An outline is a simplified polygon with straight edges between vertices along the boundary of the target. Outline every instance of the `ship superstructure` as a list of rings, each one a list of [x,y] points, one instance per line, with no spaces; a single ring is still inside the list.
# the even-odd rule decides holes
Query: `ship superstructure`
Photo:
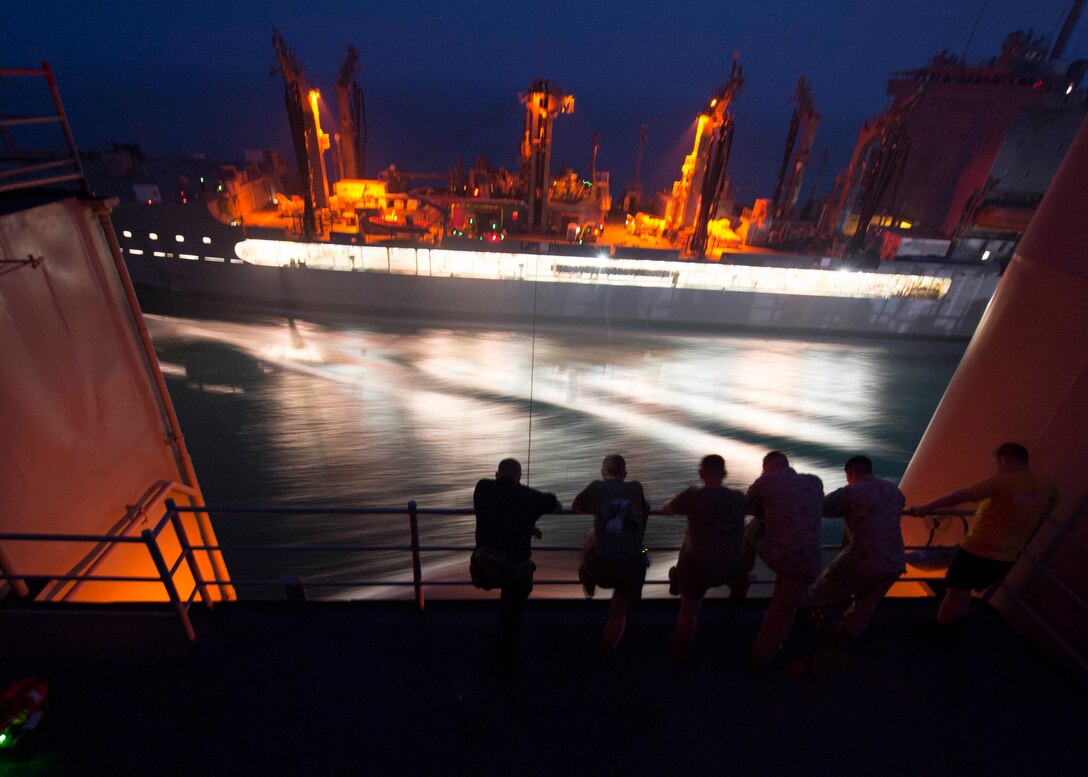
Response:
[[[1078,1],[1070,12],[1063,35],[1053,46],[1030,30],[1010,33],[997,56],[974,64],[946,51],[935,55],[925,67],[893,74],[887,85],[892,105],[861,127],[849,166],[839,176],[820,225],[821,237],[855,255],[865,253],[891,259],[912,242],[928,241],[928,252],[967,261],[1008,260],[1088,112],[1081,84],[1088,62],[1063,60],[1064,46],[1084,3]]]

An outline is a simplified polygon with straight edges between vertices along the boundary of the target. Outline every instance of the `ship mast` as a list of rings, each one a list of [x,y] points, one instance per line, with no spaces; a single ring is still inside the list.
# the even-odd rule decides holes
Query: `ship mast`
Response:
[[[1060,60],[1071,37],[1083,8],[1085,0],[1075,0],[1068,14],[1050,55],[1050,59],[1055,60]]]
[[[536,79],[520,100],[526,107],[525,128],[520,150],[520,159],[526,182],[528,205],[527,231],[533,232],[544,227],[544,207],[550,182],[550,161],[553,125],[557,115],[573,113],[575,97],[556,85],[550,85],[546,80]]]

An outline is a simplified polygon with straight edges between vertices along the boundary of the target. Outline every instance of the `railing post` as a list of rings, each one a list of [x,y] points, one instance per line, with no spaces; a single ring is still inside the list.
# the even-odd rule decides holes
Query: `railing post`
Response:
[[[308,601],[308,597],[305,586],[303,577],[299,575],[284,575],[279,578],[280,585],[283,587],[287,602],[304,602]]]
[[[170,515],[172,524],[188,566],[193,577],[202,601],[207,609],[213,609],[213,604],[195,558],[194,554],[181,518],[176,508],[176,504],[173,499],[167,498],[164,503]]]
[[[184,604],[181,600],[153,531],[149,529],[144,529],[141,534],[165,587],[169,599],[181,621],[183,629],[190,644],[196,644],[195,631],[189,618],[187,610]]]
[[[421,567],[420,545],[418,523],[418,513],[416,501],[408,501],[410,541],[414,590],[417,607],[422,612],[425,608],[425,603]]]
[[[6,581],[18,597],[23,598],[27,597],[29,593],[29,588],[25,580],[20,578],[13,578],[4,581],[0,581],[0,586]],[[11,575],[15,574],[14,566],[4,549],[0,546],[0,569],[4,574]]]

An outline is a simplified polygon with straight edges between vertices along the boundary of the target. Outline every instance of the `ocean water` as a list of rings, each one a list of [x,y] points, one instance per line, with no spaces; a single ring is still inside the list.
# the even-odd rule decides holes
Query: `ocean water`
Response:
[[[751,336],[651,334],[601,330],[526,331],[385,326],[346,321],[324,322],[268,317],[227,320],[147,316],[147,321],[208,505],[403,506],[412,498],[422,507],[470,507],[475,481],[492,475],[500,458],[513,455],[522,462],[528,485],[556,493],[565,506],[598,473],[603,455],[621,452],[655,508],[697,479],[698,459],[710,452],[726,457],[729,485],[743,490],[758,475],[763,454],[775,448],[787,452],[795,469],[819,475],[828,491],[845,484],[841,464],[855,452],[870,455],[880,476],[899,480],[964,350],[964,344]],[[307,581],[407,579],[406,554],[297,551],[302,544],[406,544],[404,517],[225,515],[213,519],[232,574],[238,579],[275,580],[280,574],[302,574]],[[472,545],[472,516],[421,518],[424,544]],[[545,545],[578,545],[589,521],[579,517],[544,518]],[[537,553],[538,576],[573,578],[577,554]],[[462,555],[425,554],[425,576],[464,578]],[[679,544],[683,520],[654,519],[647,534],[650,547]],[[390,592],[365,586],[321,589],[317,595],[347,596],[385,595]],[[274,553],[229,547],[272,543],[296,548]],[[657,555],[651,577],[664,574],[675,553]],[[837,542],[842,522],[826,521],[825,542]]]

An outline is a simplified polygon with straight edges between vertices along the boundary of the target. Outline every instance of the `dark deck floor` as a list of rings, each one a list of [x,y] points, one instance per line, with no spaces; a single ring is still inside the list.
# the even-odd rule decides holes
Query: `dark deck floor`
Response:
[[[66,617],[12,609],[0,611],[0,679],[5,684],[31,673],[50,682],[50,707],[39,731],[0,757],[0,775],[151,775],[496,774],[1025,775],[1083,774],[1088,760],[1088,695],[1080,680],[1041,659],[992,612],[975,612],[959,646],[943,649],[920,634],[934,610],[933,601],[887,600],[865,637],[848,653],[819,653],[808,677],[790,678],[781,660],[763,676],[752,676],[743,658],[766,602],[708,601],[691,664],[679,664],[667,654],[666,639],[676,612],[676,601],[646,601],[634,612],[621,648],[603,666],[592,655],[605,614],[605,601],[530,601],[521,665],[507,682],[496,681],[491,658],[497,602],[435,602],[421,615],[408,603],[231,604],[197,616],[199,645],[189,649],[171,615],[90,612]]]

